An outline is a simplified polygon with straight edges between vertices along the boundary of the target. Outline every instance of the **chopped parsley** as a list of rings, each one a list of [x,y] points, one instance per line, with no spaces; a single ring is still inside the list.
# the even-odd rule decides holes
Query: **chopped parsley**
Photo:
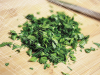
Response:
[[[14,51],[20,53],[20,50],[19,50]]]
[[[33,68],[31,66],[29,69],[33,70]]]
[[[50,10],[51,13],[53,13],[53,10]]]
[[[37,14],[40,14],[40,12],[37,12]]]
[[[62,72],[60,72],[64,75],[70,75],[70,74]]]
[[[93,43],[99,48],[100,48],[100,43]]]
[[[16,44],[14,44],[11,42],[2,42],[4,43],[0,44],[0,47],[7,46],[11,47],[12,44],[12,50],[18,49],[16,50],[19,54],[21,48],[24,47],[24,48],[28,48],[28,51],[25,52],[31,57],[29,60],[31,62],[36,62],[36,61],[40,63],[40,64],[44,64],[44,69],[49,68],[50,66],[50,64],[47,64],[47,62],[48,60],[55,65],[62,62],[62,63],[66,64],[67,60],[69,62],[68,58],[75,62],[76,61],[75,52],[78,45],[78,43],[80,48],[84,48],[84,45],[87,44],[89,36],[90,35],[85,36],[81,33],[81,29],[79,27],[80,24],[76,21],[74,21],[74,17],[71,17],[67,15],[63,12],[57,12],[56,14],[52,14],[52,15],[45,18],[46,17],[37,18],[32,14],[28,14],[25,18],[28,20],[22,25],[17,26],[22,28],[23,29],[19,32],[21,33],[17,33],[16,31],[12,30],[10,30],[11,38],[13,41],[17,39],[17,40],[21,40],[21,46]],[[84,49],[86,53],[90,53],[91,51],[95,51],[95,48],[91,47],[91,48]],[[93,44],[98,45],[96,46],[100,47],[100,44],[96,43]],[[66,48],[66,46],[70,46],[72,48]],[[50,12],[53,12],[53,10],[50,10]],[[37,14],[40,14],[40,12],[37,12]],[[69,66],[68,68],[71,70],[72,70]]]
[[[10,63],[5,63],[5,66],[8,66],[9,64]]]
[[[67,67],[72,71],[72,70],[68,65]]]

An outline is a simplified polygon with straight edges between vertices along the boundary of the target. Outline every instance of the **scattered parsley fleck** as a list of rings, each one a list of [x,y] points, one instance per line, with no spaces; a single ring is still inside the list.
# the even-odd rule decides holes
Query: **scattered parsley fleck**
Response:
[[[62,72],[60,72],[64,75],[70,75],[70,74]]]
[[[40,12],[37,12],[37,14],[40,14]]]
[[[51,13],[53,13],[53,10],[50,10]]]
[[[93,43],[99,48],[100,48],[100,43]]]
[[[29,69],[33,70],[33,68],[31,66]]]
[[[22,25],[18,25],[18,27],[22,27]]]
[[[54,66],[54,68],[57,68],[57,66]]]
[[[20,50],[19,50],[14,51],[20,53]]]
[[[72,71],[72,70],[68,65],[67,67]]]
[[[5,63],[5,66],[8,66],[9,64],[10,63]]]
[[[67,15],[63,12],[57,12],[56,14],[52,14],[52,15],[45,18],[46,17],[36,18],[33,14],[29,14],[25,17],[27,20],[22,26],[18,26],[22,28],[23,29],[19,32],[21,33],[17,33],[13,30],[10,30],[11,38],[13,41],[17,39],[20,40],[21,40],[22,45],[21,46],[19,45],[13,44],[10,42],[5,42],[1,44],[0,43],[0,47],[6,46],[6,45],[11,47],[11,45],[13,45],[12,50],[18,49],[17,50],[17,52],[21,52],[19,51],[22,47],[27,48],[28,48],[27,54],[31,57],[29,61],[32,62],[36,62],[38,58],[38,62],[41,64],[44,64],[44,69],[49,68],[50,66],[50,64],[47,64],[47,62],[48,60],[55,65],[56,65],[61,62],[63,62],[65,65],[67,60],[69,62],[68,58],[69,58],[73,61],[76,61],[76,57],[74,56],[78,43],[80,47],[80,48],[84,48],[84,45],[88,43],[87,42],[89,37],[89,35],[85,36],[81,33],[81,28],[79,28],[79,24],[80,25],[76,20],[75,22],[74,17],[71,17]],[[91,47],[92,48],[86,49],[84,50],[88,53],[90,53],[91,51],[95,51],[95,49]],[[72,48],[66,48],[66,45],[70,46]],[[94,44],[98,45],[99,48],[100,46],[100,44],[94,43]],[[53,12],[53,10],[50,10],[50,12]],[[41,12],[37,12],[38,15]],[[70,70],[72,70],[71,67]]]
[[[80,52],[82,52],[82,49],[80,49]]]

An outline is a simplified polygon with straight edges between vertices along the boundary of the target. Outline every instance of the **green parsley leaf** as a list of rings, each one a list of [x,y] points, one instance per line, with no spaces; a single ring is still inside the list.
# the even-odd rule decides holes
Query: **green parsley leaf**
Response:
[[[72,71],[72,70],[68,65],[67,67]]]
[[[99,49],[100,47],[100,43],[94,43],[97,47],[98,46]]]
[[[22,47],[23,46],[13,44],[13,46],[12,50],[17,49],[21,49]]]
[[[40,12],[37,12],[37,14],[40,14]]]
[[[31,49],[27,51],[25,52],[30,56],[32,56],[32,49]]]
[[[8,66],[9,64],[10,63],[5,63],[5,66]]]
[[[64,75],[70,75],[70,74],[62,72],[60,72]]]
[[[54,10],[50,10],[51,14],[53,11]]]
[[[35,62],[37,61],[37,58],[36,57],[33,57],[28,61]]]
[[[33,68],[31,66],[29,69],[33,70]]]
[[[13,42],[2,42],[4,43],[0,44],[0,47],[8,46],[11,47],[12,43]]]
[[[57,68],[57,66],[54,66],[54,68]]]
[[[20,53],[20,50],[19,50],[14,51]]]

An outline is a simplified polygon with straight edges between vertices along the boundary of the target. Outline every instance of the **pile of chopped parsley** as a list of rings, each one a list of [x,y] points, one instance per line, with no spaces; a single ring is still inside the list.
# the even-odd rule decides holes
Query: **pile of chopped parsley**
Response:
[[[74,22],[74,17],[70,17],[63,12],[57,12],[56,14],[52,14],[52,15],[47,17],[47,18],[42,17],[37,19],[34,15],[30,14],[28,14],[25,18],[28,20],[23,25],[19,25],[18,27],[22,27],[22,29],[20,33],[17,33],[13,30],[10,31],[11,35],[11,37],[9,37],[13,40],[21,40],[22,44],[21,46],[16,44],[14,44],[11,42],[2,42],[4,43],[0,44],[0,48],[1,47],[8,45],[7,46],[11,47],[11,45],[13,46],[12,50],[18,49],[17,50],[17,52],[20,52],[20,49],[23,47],[27,47],[29,50],[27,52],[28,55],[31,56],[30,62],[36,62],[37,60],[40,64],[44,64],[44,69],[49,68],[51,64],[47,63],[48,60],[55,65],[61,62],[66,63],[69,57],[72,61],[76,61],[76,56],[75,58],[74,53],[77,49],[78,44],[81,49],[82,49],[87,42],[89,37],[89,35],[85,36],[80,32],[82,30],[79,27],[79,23],[75,21]],[[90,52],[95,50],[95,48],[91,48],[93,47],[90,48],[85,50],[86,53],[90,53]],[[67,48],[65,47],[69,46],[72,48]],[[95,44],[97,44],[96,42]]]

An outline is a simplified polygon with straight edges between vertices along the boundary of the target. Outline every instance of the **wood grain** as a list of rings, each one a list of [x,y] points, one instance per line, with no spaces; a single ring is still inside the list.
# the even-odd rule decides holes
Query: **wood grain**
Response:
[[[50,10],[53,9],[55,14],[58,11],[64,11],[66,14],[67,15],[73,16],[75,14],[78,16],[75,16],[75,20],[82,24],[84,24],[79,26],[83,29],[82,30],[81,32],[85,35],[90,35],[90,37],[87,45],[85,45],[86,48],[93,47],[97,48],[98,47],[94,45],[93,46],[92,41],[100,43],[100,22],[96,20],[83,15],[72,11],[51,3],[50,3],[46,0],[9,0],[0,0],[0,43],[8,41],[13,41],[7,37],[9,36],[8,32],[11,30],[15,30],[16,32],[20,32],[21,28],[19,28],[16,26],[23,24],[26,20],[24,17],[28,14],[34,14],[37,18],[42,17],[46,17],[52,14],[48,11]],[[68,63],[68,61],[66,65],[62,63],[59,63],[57,66],[57,68],[54,68],[54,66],[50,66],[52,67],[48,68],[45,70],[43,68],[44,65],[37,62],[29,62],[27,61],[31,58],[26,54],[27,49],[22,49],[20,54],[19,52],[19,54],[15,52],[15,51],[8,47],[4,47],[0,48],[0,75],[62,75],[61,72],[69,73],[71,75],[100,75],[100,49],[97,50],[88,54],[84,52],[84,49],[81,53],[78,48],[77,51],[75,55],[77,58],[77,62],[73,64],[70,60],[71,65],[69,65],[73,70],[74,71],[70,71],[67,67]],[[80,6],[85,7],[88,9],[90,9],[97,12],[100,12],[100,0],[64,0],[67,1],[70,3],[75,4]],[[20,44],[20,41],[14,41],[14,43]],[[9,63],[9,66],[5,66],[5,63]],[[31,70],[28,68],[33,67],[34,69],[35,70]],[[40,12],[40,15],[37,15],[36,12]],[[52,5],[53,7],[54,8],[50,8],[49,5]],[[9,57],[10,56],[12,57]]]

